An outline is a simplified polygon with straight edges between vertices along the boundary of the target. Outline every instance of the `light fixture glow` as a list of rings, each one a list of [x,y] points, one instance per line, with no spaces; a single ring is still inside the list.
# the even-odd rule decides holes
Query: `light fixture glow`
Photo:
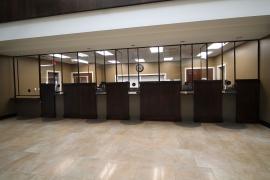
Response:
[[[151,54],[152,53],[158,53],[158,52],[162,53],[163,51],[163,47],[150,47]],[[158,51],[158,49],[159,49],[159,50]]]
[[[206,59],[206,52],[202,52],[198,54],[197,57],[202,57],[200,58]],[[208,55],[214,53],[212,51],[208,51]]]
[[[44,64],[39,66],[43,67],[50,67],[54,65],[52,64]]]
[[[173,59],[173,57],[166,57],[165,56],[164,61],[172,61]]]
[[[104,56],[112,56],[113,54],[111,52],[107,51],[96,51],[96,53],[97,53]]]
[[[138,62],[145,62],[145,60],[144,59],[140,59],[136,58],[135,61]]]
[[[119,63],[121,62],[114,60],[108,60],[108,63],[113,63],[111,64]]]
[[[214,43],[209,46],[208,49],[220,49],[221,47],[226,45],[227,44],[229,43],[227,42],[225,43]]]
[[[83,53],[78,53],[78,56],[81,57],[88,57],[88,55]]]
[[[57,58],[61,58],[61,54],[49,54],[49,56],[56,57]],[[62,54],[62,59],[67,59],[71,57],[64,55],[63,56]]]
[[[75,59],[70,60],[73,62],[77,62],[81,63],[88,64],[88,61],[79,59],[77,59],[79,60]]]

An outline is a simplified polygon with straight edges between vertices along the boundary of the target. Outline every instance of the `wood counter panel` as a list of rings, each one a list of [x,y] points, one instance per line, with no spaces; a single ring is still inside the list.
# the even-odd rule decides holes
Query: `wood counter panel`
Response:
[[[173,121],[177,121],[181,119],[180,109],[180,98],[181,82],[178,81],[174,82],[169,82],[163,81],[165,82],[141,82],[140,85],[140,106],[141,120],[152,120]]]
[[[169,0],[0,0],[0,23],[12,21],[29,19],[34,18],[45,17],[59,15],[79,12],[96,10],[103,9],[119,7],[151,3],[157,2],[168,1]]]

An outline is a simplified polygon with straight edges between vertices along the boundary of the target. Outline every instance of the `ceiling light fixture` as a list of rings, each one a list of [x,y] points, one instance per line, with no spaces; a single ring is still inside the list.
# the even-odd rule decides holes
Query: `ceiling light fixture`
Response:
[[[88,57],[88,55],[83,53],[78,53],[78,56],[81,57]]]
[[[202,52],[198,54],[197,57],[202,57],[200,58],[206,59],[206,52]],[[214,53],[212,51],[208,51],[208,55]]]
[[[75,59],[70,60],[73,62],[77,62],[85,64],[88,64],[88,61],[79,59],[77,59],[79,60]]]
[[[39,66],[43,67],[50,67],[54,65],[52,64],[44,64]]]
[[[95,52],[103,56],[112,56],[113,54],[111,52],[107,51],[97,51]]]
[[[56,57],[57,58],[61,58],[62,55],[62,59],[66,59],[71,58],[69,56],[58,54],[49,54],[49,56]]]
[[[211,50],[216,49],[220,49],[221,47],[226,45],[227,44],[229,43],[227,42],[225,43],[214,43],[209,46],[208,45],[208,49],[213,49]]]
[[[138,62],[145,62],[145,59],[140,59],[136,58],[135,61]]]
[[[150,47],[151,54],[152,53],[156,53],[161,52],[162,54],[163,50],[163,47]],[[158,51],[158,49],[159,49],[159,50]]]
[[[121,63],[119,61],[113,60],[109,60],[106,62],[114,64],[117,63]]]
[[[173,59],[173,57],[166,57],[165,56],[164,61],[172,61]]]

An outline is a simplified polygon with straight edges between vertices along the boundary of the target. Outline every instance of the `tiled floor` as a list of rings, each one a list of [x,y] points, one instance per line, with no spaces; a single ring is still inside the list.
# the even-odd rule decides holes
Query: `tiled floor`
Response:
[[[233,179],[246,180],[270,180],[270,130],[260,125],[240,125],[204,124],[161,122],[142,122],[114,121],[94,122],[76,119],[66,119],[58,121],[44,121],[40,119],[18,120],[14,119],[0,121],[0,179],[7,180],[12,179],[16,180],[57,179],[69,180],[84,179],[149,180],[169,180],[173,179],[186,180],[229,180]]]

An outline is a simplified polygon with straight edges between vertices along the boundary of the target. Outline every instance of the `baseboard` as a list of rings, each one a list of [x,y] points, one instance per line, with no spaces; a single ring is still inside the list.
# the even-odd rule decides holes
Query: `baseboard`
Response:
[[[0,116],[0,120],[3,120],[8,118],[15,117],[17,115],[14,113],[12,114],[8,114]]]
[[[270,123],[265,121],[260,121],[260,125],[261,124],[266,127],[270,128]]]

